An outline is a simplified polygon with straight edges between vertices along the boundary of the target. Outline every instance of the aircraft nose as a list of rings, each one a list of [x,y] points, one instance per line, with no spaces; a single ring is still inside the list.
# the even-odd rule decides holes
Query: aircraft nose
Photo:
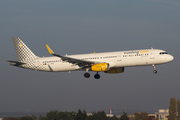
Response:
[[[174,58],[172,55],[169,55],[169,59],[171,62]]]

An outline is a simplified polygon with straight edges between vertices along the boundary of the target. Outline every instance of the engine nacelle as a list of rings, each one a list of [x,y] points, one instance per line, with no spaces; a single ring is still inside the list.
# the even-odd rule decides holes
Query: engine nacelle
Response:
[[[123,73],[124,71],[124,67],[120,68],[111,68],[111,69],[107,71],[103,71],[106,73],[114,74],[119,73]]]
[[[107,63],[98,63],[100,64],[96,64],[92,65],[91,70],[94,71],[98,71],[96,72],[103,71],[108,71],[109,69],[109,64]]]

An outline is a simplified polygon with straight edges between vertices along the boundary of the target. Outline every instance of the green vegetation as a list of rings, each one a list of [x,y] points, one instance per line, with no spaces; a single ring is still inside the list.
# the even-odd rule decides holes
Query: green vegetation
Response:
[[[123,112],[123,113],[120,118],[117,118],[116,115],[109,117],[107,117],[106,113],[103,111],[94,112],[89,114],[84,110],[82,111],[79,109],[77,113],[73,111],[71,112],[65,112],[54,110],[47,112],[45,116],[39,115],[38,119],[36,116],[32,115],[33,116],[24,116],[16,118],[17,117],[4,117],[3,120],[158,120],[158,118],[154,118],[154,116],[152,116],[148,117],[148,113],[144,112],[138,112],[134,113],[134,116],[129,118],[126,112]],[[170,100],[169,113],[168,120],[180,120],[180,100],[175,101],[177,100],[175,98],[171,98]]]
[[[103,111],[93,112],[92,114],[88,115],[87,114],[85,110],[81,111],[80,108],[77,113],[75,112],[67,112],[67,111],[65,112],[54,110],[51,111],[46,113],[46,116],[39,115],[39,118],[38,118],[35,116],[34,115],[30,116],[25,116],[17,118],[11,117],[4,117],[4,119],[3,120],[120,120],[118,119],[115,115],[112,117],[107,117],[105,112]],[[124,119],[124,117],[121,118],[123,119],[119,119],[122,120],[130,120],[128,119]],[[123,116],[128,116],[125,114],[123,114]]]
[[[66,112],[52,111],[48,112],[46,116],[42,117],[43,116],[39,117],[39,120],[118,120],[116,116],[114,116],[111,118],[107,117],[105,112],[103,111],[93,112],[92,115],[87,116],[87,114],[85,110],[83,111],[82,111],[79,109],[77,113],[73,112]]]
[[[37,117],[35,116],[24,116],[19,119],[20,120],[37,120]]]
[[[178,116],[177,120],[180,120],[180,100],[177,100],[177,104]]]
[[[37,120],[37,117],[33,115],[31,116],[24,116],[19,118],[11,117],[4,117],[3,120]]]
[[[176,99],[175,98],[171,98],[170,100],[169,113],[168,120],[176,120]]]
[[[146,120],[148,117],[148,113],[146,112],[136,112],[135,114],[134,112],[135,118],[135,120]]]
[[[127,116],[126,112],[123,112],[123,114],[120,119],[121,120],[129,120],[128,116]]]
[[[120,120],[115,116],[117,115],[113,115],[113,117],[109,117],[109,120]]]

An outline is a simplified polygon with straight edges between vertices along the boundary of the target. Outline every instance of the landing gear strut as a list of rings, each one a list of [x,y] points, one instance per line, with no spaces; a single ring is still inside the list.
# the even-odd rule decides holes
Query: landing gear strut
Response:
[[[87,78],[91,77],[90,76],[89,72],[88,74],[89,69],[87,67],[86,72],[85,74],[84,72],[84,77]],[[100,74],[99,76],[98,71],[94,76],[95,79],[99,79],[100,78]]]
[[[152,66],[154,70],[153,71],[154,74],[158,73],[157,72],[156,68],[155,70],[155,65],[153,64]]]
[[[99,76],[98,71],[94,76],[95,79],[99,79],[100,78],[100,74]],[[87,78],[91,77],[90,76],[90,75],[87,71],[85,74],[84,72],[84,77]]]
[[[94,76],[95,79],[99,79],[100,78],[100,74],[99,76],[98,71]]]

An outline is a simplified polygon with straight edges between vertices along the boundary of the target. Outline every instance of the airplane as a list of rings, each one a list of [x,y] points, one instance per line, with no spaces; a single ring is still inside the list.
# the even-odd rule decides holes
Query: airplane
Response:
[[[153,70],[154,68],[153,73],[156,75],[157,71],[155,66],[161,64],[167,63],[173,61],[174,57],[163,50],[150,48],[152,49],[133,50],[125,51],[108,52],[98,53],[83,54],[71,55],[61,55],[54,53],[50,47],[46,44],[47,49],[51,55],[54,55],[51,57],[39,57],[34,54],[25,44],[19,37],[12,37],[15,49],[17,55],[18,61],[7,60],[5,61],[10,62],[10,65],[22,68],[35,70],[38,71],[54,72],[75,71],[86,71],[84,74],[85,79],[90,77],[89,71],[93,71],[97,73],[94,76],[95,80],[100,78],[99,72],[109,73],[110,74],[123,73],[126,67],[147,66],[151,66],[152,64]]]

